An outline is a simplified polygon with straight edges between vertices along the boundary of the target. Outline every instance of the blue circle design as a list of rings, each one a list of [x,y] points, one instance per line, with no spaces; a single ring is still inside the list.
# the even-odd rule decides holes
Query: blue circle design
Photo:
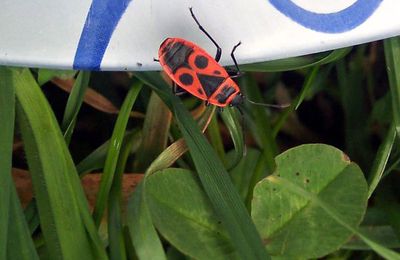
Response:
[[[113,33],[121,18],[129,4],[133,0],[93,0],[90,7],[80,38],[75,55],[73,66],[74,69],[83,70],[100,70],[102,60]]]
[[[276,9],[294,21],[303,26],[316,31],[327,33],[342,33],[351,30],[365,22],[375,11],[383,0],[359,0],[350,6],[338,12],[332,13],[317,13],[306,10],[297,5],[290,0],[268,0]]]

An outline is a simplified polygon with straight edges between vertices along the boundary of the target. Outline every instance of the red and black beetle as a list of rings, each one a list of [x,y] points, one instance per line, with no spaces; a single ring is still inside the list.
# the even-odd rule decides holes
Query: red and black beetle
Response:
[[[174,83],[174,90],[177,85],[193,95],[201,99],[206,101],[206,104],[212,104],[220,107],[224,107],[228,105],[232,106],[236,106],[242,103],[244,98],[239,87],[231,78],[236,77],[241,74],[234,55],[234,52],[241,43],[240,42],[232,48],[231,56],[234,62],[237,71],[232,74],[227,72],[218,62],[221,56],[221,49],[216,42],[200,24],[194,14],[191,7],[189,8],[192,16],[199,27],[214,44],[217,48],[217,52],[215,58],[211,57],[205,50],[193,43],[184,39],[178,38],[168,38],[163,41],[159,49],[159,61],[164,70]]]

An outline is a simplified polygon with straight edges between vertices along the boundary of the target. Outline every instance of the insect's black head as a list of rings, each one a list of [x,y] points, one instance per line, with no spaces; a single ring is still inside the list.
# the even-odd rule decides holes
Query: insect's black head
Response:
[[[235,107],[239,105],[243,104],[244,100],[244,97],[242,93],[239,93],[239,94],[235,96],[232,100],[230,104],[230,106],[235,106]]]

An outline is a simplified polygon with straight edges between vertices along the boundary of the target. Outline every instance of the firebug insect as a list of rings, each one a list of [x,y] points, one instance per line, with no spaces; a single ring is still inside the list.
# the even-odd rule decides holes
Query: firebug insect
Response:
[[[215,57],[210,56],[206,51],[194,43],[184,39],[178,38],[168,38],[164,40],[160,46],[158,54],[159,58],[153,60],[159,61],[163,69],[173,82],[175,93],[178,86],[195,96],[205,101],[207,105],[212,104],[222,108],[228,106],[237,106],[244,102],[244,96],[241,92],[239,87],[233,80],[233,78],[240,76],[241,72],[237,63],[234,53],[236,49],[241,43],[236,44],[231,51],[231,57],[235,65],[236,71],[227,73],[229,72],[218,63],[221,56],[222,50],[215,40],[211,36],[201,25],[194,14],[192,8],[189,8],[192,17],[200,29],[213,43],[217,49]],[[254,104],[272,107],[280,107],[282,106],[258,103],[245,99]]]

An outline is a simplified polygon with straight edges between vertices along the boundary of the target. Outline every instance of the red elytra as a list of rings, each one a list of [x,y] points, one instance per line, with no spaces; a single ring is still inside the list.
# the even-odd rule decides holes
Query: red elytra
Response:
[[[178,38],[167,38],[161,45],[159,51],[159,62],[166,73],[177,85],[193,95],[209,103],[220,107],[224,107],[228,105],[235,106],[243,102],[243,97],[237,84],[232,79],[226,70],[212,57],[203,49],[197,45],[184,39]]]

